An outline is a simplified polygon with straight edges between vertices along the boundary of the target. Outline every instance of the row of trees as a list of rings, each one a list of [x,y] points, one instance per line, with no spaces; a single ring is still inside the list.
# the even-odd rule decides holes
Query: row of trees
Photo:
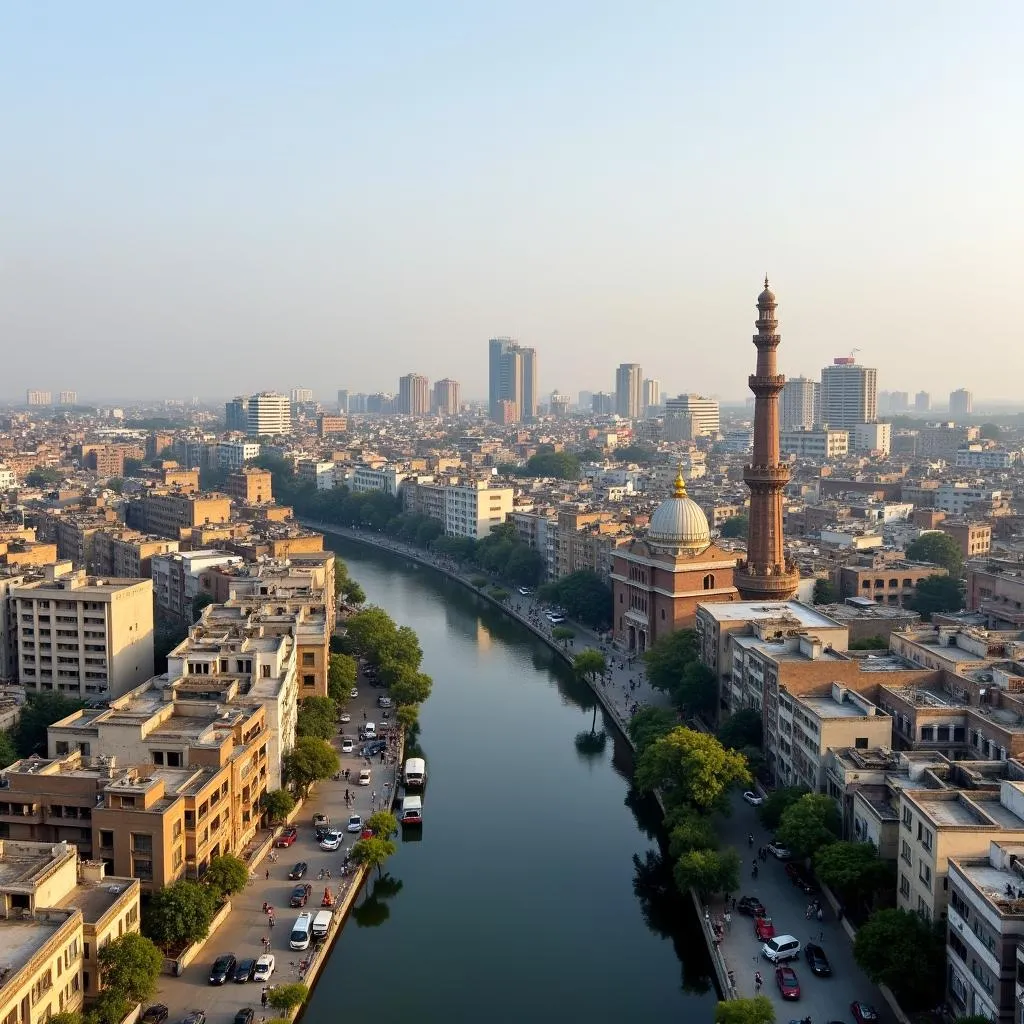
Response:
[[[611,628],[613,617],[613,596],[611,588],[601,576],[589,570],[579,570],[560,579],[549,582],[539,589],[538,597],[565,610],[569,617],[594,629],[603,631]]]
[[[682,629],[660,638],[643,656],[651,685],[668,693],[674,705],[688,718],[714,711],[718,702],[718,686],[714,672],[700,661],[698,637],[694,629]]]
[[[578,480],[580,475],[580,456],[571,453],[555,451],[552,445],[540,445],[536,454],[530,457],[524,465],[504,464],[498,467],[500,473],[505,476],[513,476],[537,478],[553,478],[569,480]]]
[[[20,758],[40,754],[45,755],[47,747],[47,727],[84,707],[83,702],[57,693],[29,693],[17,723],[9,730],[0,731],[0,768],[5,768]]]

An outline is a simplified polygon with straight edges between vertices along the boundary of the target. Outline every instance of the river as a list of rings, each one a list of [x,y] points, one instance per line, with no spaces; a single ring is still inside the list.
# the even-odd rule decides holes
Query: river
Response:
[[[628,782],[632,751],[597,710],[597,733],[606,732],[605,744],[590,737],[595,701],[588,687],[575,681],[564,662],[529,631],[459,584],[407,559],[338,537],[326,538],[367,592],[367,598],[418,632],[434,693],[422,709],[419,741],[429,771],[421,841],[401,843],[382,883],[372,883],[339,938],[304,1016],[304,1024],[335,1024],[340,1019],[441,1022],[565,1021],[567,1014],[586,1022],[676,1019],[711,1020],[715,998],[708,959],[692,905],[673,891],[654,840],[657,810],[634,794]]]

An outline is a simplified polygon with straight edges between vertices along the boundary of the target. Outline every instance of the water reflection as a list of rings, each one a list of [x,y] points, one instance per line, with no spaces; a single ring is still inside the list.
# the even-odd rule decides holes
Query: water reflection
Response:
[[[360,928],[373,928],[380,927],[389,919],[391,911],[386,901],[394,897],[402,890],[404,883],[387,872],[374,880],[371,885],[364,889],[364,899],[351,909],[351,917]]]

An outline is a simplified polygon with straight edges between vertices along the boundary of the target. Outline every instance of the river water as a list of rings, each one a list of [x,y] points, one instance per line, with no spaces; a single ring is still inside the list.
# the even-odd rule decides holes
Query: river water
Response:
[[[304,1024],[335,1024],[340,1019],[439,1022],[605,1021],[712,1020],[715,998],[708,959],[691,903],[675,894],[653,837],[658,815],[628,785],[632,750],[597,709],[596,739],[590,736],[595,702],[589,688],[574,681],[565,663],[529,631],[459,584],[400,556],[329,536],[369,599],[418,632],[426,670],[434,679],[433,695],[421,710],[420,746],[429,766],[421,840],[401,842],[382,882],[371,883],[340,936],[304,1016]]]

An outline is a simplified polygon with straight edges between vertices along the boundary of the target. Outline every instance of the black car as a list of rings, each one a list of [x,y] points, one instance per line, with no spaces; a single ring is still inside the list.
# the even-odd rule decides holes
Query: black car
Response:
[[[316,841],[319,842],[323,840],[327,835],[332,834],[335,830],[329,825],[318,825],[314,831]]]
[[[308,871],[308,864],[305,862],[298,862],[289,873],[289,879],[294,880],[299,880],[303,878]]]
[[[254,1009],[249,1007],[244,1007],[237,1012],[234,1018],[234,1024],[252,1024],[254,1017]]]
[[[308,898],[307,885],[297,885],[292,891],[289,902],[289,905],[294,908],[300,908],[305,906]]]
[[[212,967],[209,978],[209,983],[213,985],[223,985],[234,973],[237,963],[236,957],[232,954],[223,954],[217,958]]]
[[[809,967],[814,975],[821,977],[825,977],[833,975],[830,963],[822,947],[814,943],[807,943],[805,947],[805,956]]]
[[[234,983],[245,983],[251,980],[255,967],[256,963],[255,959],[249,958],[238,961],[233,976]]]
[[[764,906],[758,898],[751,896],[744,896],[737,902],[737,910],[742,914],[753,917],[766,916],[766,910]]]
[[[205,1011],[201,1010],[192,1010],[182,1020],[179,1024],[206,1024],[207,1015]]]
[[[162,1004],[154,1004],[147,1008],[141,1018],[143,1024],[161,1024],[168,1019],[168,1008]]]

